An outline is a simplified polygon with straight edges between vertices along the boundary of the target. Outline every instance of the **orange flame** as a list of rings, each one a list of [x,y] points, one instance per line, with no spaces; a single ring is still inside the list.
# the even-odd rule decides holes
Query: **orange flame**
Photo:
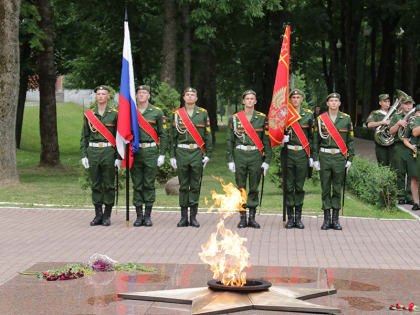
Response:
[[[239,190],[231,183],[224,185],[223,180],[219,179],[222,185],[225,194],[218,194],[213,190],[212,197],[215,206],[219,207],[219,212],[225,212],[224,216],[222,217],[217,225],[217,231],[212,233],[207,243],[201,246],[202,250],[199,254],[200,258],[204,263],[208,263],[213,273],[213,279],[220,280],[223,285],[242,286],[246,284],[246,273],[242,271],[246,267],[250,267],[249,260],[250,255],[247,249],[243,244],[248,239],[240,237],[237,233],[232,231],[224,226],[224,220],[235,212],[245,210],[243,206],[246,202],[246,193],[244,189]]]

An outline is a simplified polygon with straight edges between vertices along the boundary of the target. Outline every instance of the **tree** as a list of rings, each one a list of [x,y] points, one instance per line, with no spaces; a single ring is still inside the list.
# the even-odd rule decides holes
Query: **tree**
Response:
[[[4,185],[18,182],[18,177],[16,165],[15,134],[16,106],[18,98],[19,84],[19,48],[18,44],[19,32],[19,22],[20,0],[0,0],[0,14],[2,22],[0,25],[0,41],[3,45],[0,45],[0,133],[2,136],[2,143],[0,151],[0,184]]]
[[[37,65],[36,58],[38,49],[42,49],[41,40],[45,38],[44,34],[37,25],[40,20],[39,12],[33,0],[23,0],[21,4],[19,33],[20,53],[20,78],[19,95],[16,119],[16,147],[20,148],[21,135],[23,120],[27,89],[28,89],[29,76],[37,75]]]
[[[169,84],[173,88],[175,87],[176,79],[176,65],[177,43],[177,5],[176,0],[164,0],[164,23],[163,36],[162,59],[162,65],[161,69],[160,80]]]
[[[41,145],[40,166],[54,167],[60,165],[57,125],[56,102],[55,90],[56,74],[54,56],[53,33],[53,22],[51,0],[38,0],[38,7],[41,19],[39,24],[41,29],[45,35],[45,39],[42,40],[43,49],[38,53],[39,72],[40,106],[40,131]]]

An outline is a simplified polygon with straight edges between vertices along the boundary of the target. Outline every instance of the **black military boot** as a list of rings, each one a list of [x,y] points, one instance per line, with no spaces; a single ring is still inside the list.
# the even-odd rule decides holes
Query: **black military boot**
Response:
[[[103,214],[102,209],[102,205],[95,205],[95,216],[94,218],[90,223],[91,226],[101,225],[102,224]]]
[[[151,227],[153,224],[151,220],[151,218],[152,206],[145,206],[145,208],[144,223],[143,221],[144,226]]]
[[[240,211],[240,221],[237,226],[239,228],[243,228],[247,227],[247,220],[246,211]]]
[[[138,227],[143,225],[143,206],[136,206],[136,212],[137,216],[136,220],[133,225],[133,226]]]
[[[295,206],[295,227],[299,229],[304,229],[304,225],[301,220],[302,210],[302,205],[298,206]]]
[[[260,228],[260,226],[255,220],[256,211],[256,207],[251,207],[253,208],[249,208],[249,214],[248,223],[248,227],[250,227],[258,229]]]
[[[190,218],[189,225],[197,228],[201,226],[200,225],[198,221],[197,222],[196,217],[198,210],[198,205],[195,205],[190,207]]]
[[[333,209],[332,220],[331,228],[335,230],[342,230],[342,228],[339,222],[339,209]]]
[[[109,226],[111,225],[110,216],[111,218],[112,207],[114,206],[110,205],[105,205],[105,208],[102,223],[103,226]]]
[[[188,220],[188,208],[186,207],[181,207],[181,220],[178,222],[177,227],[187,227],[189,225]]]
[[[330,229],[331,225],[331,218],[330,209],[326,210],[324,210],[324,221],[321,227],[321,230],[326,230]]]
[[[285,226],[286,229],[290,229],[295,227],[295,221],[294,223],[295,218],[294,215],[294,211],[293,207],[289,207],[291,206],[287,207],[287,222]]]

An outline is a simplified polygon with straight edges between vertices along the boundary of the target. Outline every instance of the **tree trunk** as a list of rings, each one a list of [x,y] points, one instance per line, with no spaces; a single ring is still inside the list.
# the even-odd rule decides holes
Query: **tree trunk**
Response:
[[[377,29],[377,25],[376,21],[373,21],[371,37],[371,62],[370,66],[371,88],[371,92],[369,101],[370,107],[370,111],[371,111],[377,108],[378,106],[377,98],[375,88],[377,84],[376,79],[376,51]]]
[[[40,29],[44,32],[46,37],[42,42],[44,50],[39,52],[38,60],[39,62],[39,75],[40,97],[40,127],[41,147],[40,166],[54,167],[60,164],[57,128],[56,101],[55,94],[55,89],[56,73],[54,59],[53,34],[53,25],[51,0],[38,0],[38,7],[41,19],[40,24]]]
[[[162,59],[162,65],[160,77],[160,80],[169,84],[173,88],[175,88],[176,78],[176,54],[177,52],[176,47],[177,39],[176,41],[177,24],[176,17],[177,9],[177,5],[176,0],[164,0],[164,23],[163,36]]]
[[[342,13],[343,33],[344,34],[343,39],[344,57],[346,68],[346,82],[344,111],[350,114],[354,122],[357,122],[357,101],[356,88],[357,76],[358,46],[362,15],[359,13],[362,9],[362,5],[361,1],[353,1],[341,0]]]
[[[390,72],[393,70],[392,64],[394,63],[393,56],[396,54],[394,53],[395,47],[395,42],[394,37],[395,29],[400,18],[390,17],[385,20],[381,20],[382,30],[382,39],[381,52],[378,71],[377,72],[377,78],[375,88],[375,95],[383,93],[391,93],[394,91],[391,89],[386,89],[389,88],[389,80],[394,77],[394,74]]]
[[[206,50],[201,52],[199,56],[200,63],[200,67],[198,79],[198,90],[199,94],[198,96],[199,100],[198,102],[202,107],[207,109],[210,120],[211,129],[213,138],[213,142],[215,143],[215,133],[218,129],[217,122],[217,109],[216,86],[216,67],[213,66],[216,64],[216,57],[214,49],[210,43]]]
[[[0,0],[0,44],[0,82],[0,133],[2,137],[2,143],[0,147],[0,185],[6,185],[19,182],[16,163],[15,122],[16,124],[16,105],[18,100],[19,82],[19,22],[20,0]]]
[[[191,28],[189,20],[189,16],[190,10],[189,5],[185,2],[183,9],[183,19],[184,23],[183,40],[183,81],[184,88],[191,86]]]
[[[415,53],[414,52],[413,43],[410,41],[406,41],[402,46],[402,60],[400,68],[401,78],[401,89],[411,96],[414,92],[414,73],[416,65]]]
[[[20,82],[19,91],[18,102],[16,120],[16,148],[20,148],[22,130],[23,122],[24,110],[25,106],[27,89],[28,81],[28,76],[26,73],[22,73],[20,77]]]

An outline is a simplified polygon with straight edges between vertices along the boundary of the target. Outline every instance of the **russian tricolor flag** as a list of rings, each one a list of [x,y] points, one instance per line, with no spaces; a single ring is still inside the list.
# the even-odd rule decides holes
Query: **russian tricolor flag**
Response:
[[[129,142],[129,166],[131,169],[133,154],[139,149],[139,128],[137,116],[136,100],[135,95],[134,77],[130,38],[128,22],[127,19],[124,23],[124,40],[122,64],[121,83],[120,87],[119,106],[116,141],[117,150],[120,156],[125,159],[125,145]],[[125,162],[123,166],[127,167]]]

